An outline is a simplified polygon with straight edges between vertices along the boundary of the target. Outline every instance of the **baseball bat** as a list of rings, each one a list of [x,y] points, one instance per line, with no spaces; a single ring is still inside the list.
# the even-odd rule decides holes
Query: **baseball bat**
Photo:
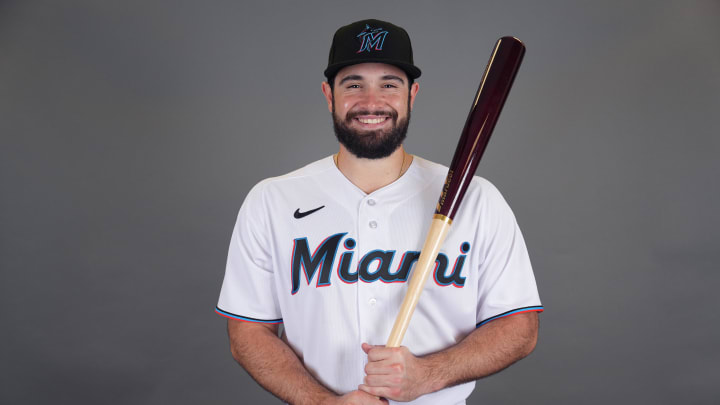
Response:
[[[434,265],[440,249],[447,235],[453,220],[486,147],[511,87],[525,52],[525,47],[521,41],[513,37],[502,37],[496,43],[478,89],[448,171],[438,203],[419,258],[410,280],[409,286],[389,338],[386,347],[399,347],[407,329],[421,292]]]

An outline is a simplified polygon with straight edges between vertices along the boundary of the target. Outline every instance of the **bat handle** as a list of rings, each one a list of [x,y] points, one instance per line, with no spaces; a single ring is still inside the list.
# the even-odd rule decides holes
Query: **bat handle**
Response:
[[[387,342],[386,347],[399,347],[407,330],[411,318],[419,299],[421,293],[429,275],[435,264],[438,253],[448,233],[452,220],[444,215],[436,214],[432,221],[418,261],[413,271],[409,285],[404,299]]]

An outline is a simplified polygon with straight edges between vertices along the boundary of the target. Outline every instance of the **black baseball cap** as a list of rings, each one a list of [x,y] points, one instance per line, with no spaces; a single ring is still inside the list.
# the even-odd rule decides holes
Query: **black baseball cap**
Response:
[[[412,48],[409,35],[403,28],[384,21],[373,19],[366,19],[341,27],[335,32],[330,50],[328,65],[323,74],[329,79],[335,76],[339,70],[347,66],[362,63],[384,63],[396,66],[404,70],[410,79],[417,79],[421,74],[421,70],[414,65]]]

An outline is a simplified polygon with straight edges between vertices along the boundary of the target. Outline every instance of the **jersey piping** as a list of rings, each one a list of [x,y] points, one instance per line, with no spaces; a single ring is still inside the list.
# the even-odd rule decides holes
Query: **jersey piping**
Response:
[[[481,326],[491,321],[502,318],[522,313],[533,312],[544,312],[544,306],[530,306],[526,307],[519,308],[502,313],[486,319],[477,324],[476,328]]]
[[[266,320],[243,316],[231,313],[223,310],[216,306],[215,311],[216,313],[227,318],[243,321],[256,323],[277,324],[283,323],[282,318],[278,319],[270,320]]]

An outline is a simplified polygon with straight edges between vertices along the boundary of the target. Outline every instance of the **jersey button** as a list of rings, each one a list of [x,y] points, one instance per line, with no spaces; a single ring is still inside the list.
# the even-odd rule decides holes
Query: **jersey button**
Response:
[[[367,204],[371,206],[372,206],[376,205],[376,201],[373,199],[369,199],[368,201],[367,199]]]
[[[375,305],[377,301],[375,298],[370,298],[368,302],[370,306],[375,306]]]
[[[376,221],[370,221],[369,223],[369,227],[373,229],[377,228],[377,224],[378,225]]]

